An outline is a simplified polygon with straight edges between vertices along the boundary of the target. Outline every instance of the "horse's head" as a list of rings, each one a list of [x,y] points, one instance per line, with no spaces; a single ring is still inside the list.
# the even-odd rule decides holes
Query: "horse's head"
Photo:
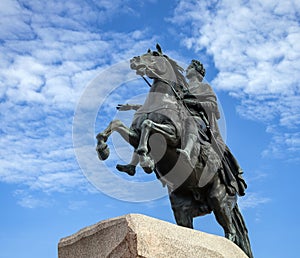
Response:
[[[150,49],[144,54],[140,56],[133,57],[130,61],[130,65],[131,69],[135,70],[137,74],[143,76],[147,76],[152,79],[159,79],[167,81],[174,82],[177,84],[184,84],[185,82],[184,78],[181,73],[183,70],[175,61],[171,59],[167,56],[162,53],[161,47],[157,43],[156,47],[156,51],[151,51]],[[182,78],[177,78],[181,75]],[[184,82],[181,81],[184,80]],[[187,85],[182,85],[185,86]]]

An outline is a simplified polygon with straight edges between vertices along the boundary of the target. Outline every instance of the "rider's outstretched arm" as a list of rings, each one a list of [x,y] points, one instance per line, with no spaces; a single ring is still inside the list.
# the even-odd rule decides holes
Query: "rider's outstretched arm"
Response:
[[[118,106],[116,108],[120,111],[136,110],[137,110],[143,105],[133,104],[118,104]]]

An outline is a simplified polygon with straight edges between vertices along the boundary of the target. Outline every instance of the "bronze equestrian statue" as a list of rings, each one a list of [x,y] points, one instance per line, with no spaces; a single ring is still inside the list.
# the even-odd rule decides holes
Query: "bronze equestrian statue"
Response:
[[[183,69],[175,61],[163,54],[158,44],[155,51],[148,50],[146,54],[134,57],[130,61],[131,68],[139,75],[154,79],[143,106],[133,107],[137,110],[130,128],[126,126],[119,120],[113,120],[104,131],[97,135],[97,152],[100,160],[106,160],[109,155],[109,149],[106,143],[109,136],[116,130],[126,141],[134,147],[135,151],[132,164],[116,167],[121,171],[127,172],[129,175],[133,175],[138,161],[146,173],[154,172],[156,176],[168,189],[169,197],[177,225],[193,228],[193,217],[202,216],[213,212],[217,221],[222,227],[226,237],[235,243],[251,258],[253,257],[251,249],[246,226],[237,204],[237,195],[244,195],[246,185],[242,177],[242,172],[237,162],[220,136],[217,125],[218,112],[215,95],[209,85],[201,83],[206,71],[197,60],[193,60],[187,71],[188,85],[182,73]],[[131,107],[120,105],[119,110],[127,110]],[[161,148],[166,143],[167,145],[163,154]],[[150,137],[159,133],[162,137]]]

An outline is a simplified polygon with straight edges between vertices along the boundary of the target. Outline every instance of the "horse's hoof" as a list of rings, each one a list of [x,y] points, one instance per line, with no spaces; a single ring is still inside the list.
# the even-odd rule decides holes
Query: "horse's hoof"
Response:
[[[145,172],[145,173],[150,174],[153,172],[154,168],[152,167],[142,167]]]
[[[98,155],[98,158],[101,160],[105,160],[109,157],[110,153],[108,146],[105,143],[105,146],[101,145],[102,146],[97,146],[96,150]]]
[[[123,165],[117,164],[116,167],[119,171],[124,172],[131,176],[134,176],[136,172],[136,166],[134,165],[129,164],[127,165]]]
[[[155,166],[154,162],[150,157],[146,156],[142,155],[144,156],[140,156],[140,164],[144,171],[148,174],[152,173],[154,170]]]
[[[106,142],[108,138],[108,137],[101,133],[99,133],[96,137],[96,138],[98,141],[99,142]]]
[[[231,241],[234,242],[236,241],[236,234],[232,233],[225,233],[225,237]]]

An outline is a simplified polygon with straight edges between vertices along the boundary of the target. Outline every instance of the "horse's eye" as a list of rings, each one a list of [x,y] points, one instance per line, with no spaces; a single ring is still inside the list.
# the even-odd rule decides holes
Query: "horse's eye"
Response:
[[[153,56],[159,56],[159,53],[155,51],[153,51]]]

